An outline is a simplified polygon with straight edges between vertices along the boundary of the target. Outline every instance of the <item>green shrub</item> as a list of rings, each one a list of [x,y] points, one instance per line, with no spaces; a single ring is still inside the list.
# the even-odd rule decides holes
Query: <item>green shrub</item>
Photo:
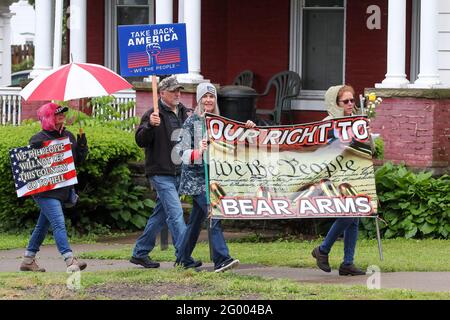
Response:
[[[384,160],[384,140],[380,137],[379,137],[374,140],[375,149],[374,154],[374,158],[382,160],[383,158]]]
[[[24,59],[21,63],[12,65],[11,69],[12,73],[21,71],[28,70],[32,69],[34,65],[34,59],[32,56],[32,58],[25,60]]]
[[[446,175],[434,179],[431,172],[414,173],[408,170],[402,165],[395,165],[388,163],[376,171],[375,176],[376,180],[377,192],[380,202],[379,215],[387,222],[387,226],[382,223],[379,224],[382,234],[385,238],[403,237],[408,238],[441,238],[448,239],[450,232],[450,177]],[[362,232],[372,238],[375,234],[375,225],[373,219],[362,219]]]
[[[34,202],[30,199],[17,198],[11,168],[11,164],[9,156],[9,150],[15,147],[28,145],[29,138],[40,129],[37,125],[31,125],[29,126],[16,127],[12,126],[0,126],[0,228],[4,229],[24,227],[30,227],[30,217],[35,217],[37,212]]]
[[[67,123],[84,127],[94,127],[99,126],[110,127],[124,130],[129,132],[134,131],[135,127],[139,124],[140,120],[137,116],[131,116],[132,110],[135,106],[135,101],[130,101],[123,103],[115,104],[115,98],[112,96],[105,96],[103,97],[92,98],[88,103],[88,108],[92,108],[93,112],[91,116],[83,112],[70,108],[66,116],[67,120]],[[68,102],[60,101],[56,101],[60,105],[68,106]]]
[[[147,189],[133,184],[127,164],[129,160],[143,160],[143,152],[136,144],[134,140],[134,134],[107,126],[85,127],[90,152],[87,159],[77,170],[78,184],[75,186],[80,197],[78,205],[73,209],[66,209],[67,214],[70,218],[67,224],[82,232],[102,225],[106,227],[124,229],[143,228],[154,204],[147,196]],[[27,145],[30,137],[41,129],[37,122],[18,127],[10,126],[0,126],[0,229],[7,230],[29,229],[34,226],[38,215],[38,209],[31,198],[17,198],[12,176],[8,151],[13,148]],[[69,127],[70,132],[76,134],[79,127]]]

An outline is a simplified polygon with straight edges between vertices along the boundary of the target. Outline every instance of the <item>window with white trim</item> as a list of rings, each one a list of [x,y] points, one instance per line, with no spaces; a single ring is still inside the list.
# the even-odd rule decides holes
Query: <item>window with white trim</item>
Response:
[[[105,65],[115,71],[119,73],[120,71],[119,51],[117,31],[117,26],[122,25],[154,24],[154,0],[115,0],[113,1],[105,1],[106,7],[106,22]],[[128,77],[127,80],[132,81],[141,80],[143,77]]]
[[[325,91],[331,86],[343,83],[344,79],[345,15],[345,5],[344,0],[291,0],[291,39],[290,62],[290,69],[299,73],[302,79],[302,86],[301,99],[306,100],[321,100]]]

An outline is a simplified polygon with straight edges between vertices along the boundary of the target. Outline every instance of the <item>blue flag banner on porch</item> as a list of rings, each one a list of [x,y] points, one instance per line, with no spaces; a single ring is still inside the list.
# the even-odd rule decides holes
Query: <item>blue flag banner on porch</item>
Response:
[[[118,26],[120,58],[120,74],[123,76],[140,76],[188,73],[188,67],[186,37],[186,25],[182,23],[178,24],[133,25]]]

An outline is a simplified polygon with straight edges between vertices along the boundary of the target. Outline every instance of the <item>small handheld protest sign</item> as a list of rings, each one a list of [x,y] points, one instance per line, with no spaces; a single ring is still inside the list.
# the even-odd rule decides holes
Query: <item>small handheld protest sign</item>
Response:
[[[17,194],[18,197],[28,196],[55,189],[77,184],[77,179],[71,147],[70,139],[66,138],[44,141],[41,148],[34,148],[30,146],[16,148],[9,150],[12,170]]]
[[[158,113],[156,79],[156,75],[188,73],[188,67],[186,37],[186,25],[182,23],[178,24],[133,25],[124,25],[118,27],[120,62],[120,74],[123,76],[145,76],[152,75],[153,106],[156,113]]]

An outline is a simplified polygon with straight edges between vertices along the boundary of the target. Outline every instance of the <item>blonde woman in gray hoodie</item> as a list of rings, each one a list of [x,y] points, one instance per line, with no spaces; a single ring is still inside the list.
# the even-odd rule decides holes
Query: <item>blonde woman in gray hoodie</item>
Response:
[[[312,252],[312,256],[316,259],[317,265],[320,269],[326,272],[331,272],[331,268],[328,260],[328,256],[334,243],[340,235],[344,234],[344,258],[339,268],[339,275],[365,275],[365,272],[360,269],[353,264],[355,249],[358,236],[358,232],[359,218],[337,218],[331,227],[321,245],[315,248]],[[327,107],[328,116],[323,120],[327,120],[347,116],[351,116],[355,105],[355,91],[350,85],[339,85],[330,87],[325,94],[325,103]]]

